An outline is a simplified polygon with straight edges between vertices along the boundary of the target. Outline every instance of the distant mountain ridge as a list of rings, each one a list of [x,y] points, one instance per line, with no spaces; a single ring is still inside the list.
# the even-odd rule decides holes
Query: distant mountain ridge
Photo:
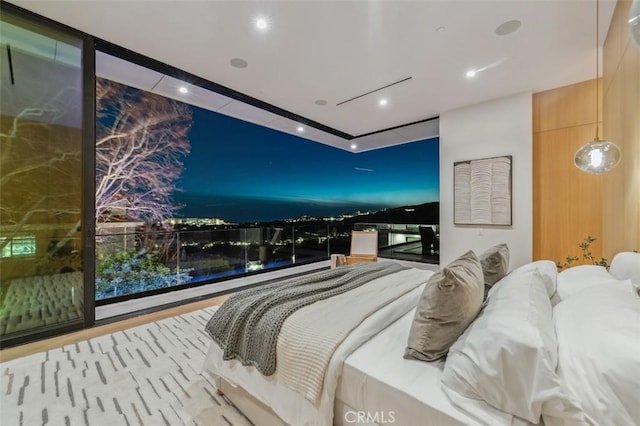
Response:
[[[429,202],[423,204],[399,207],[365,215],[360,215],[344,220],[355,223],[380,223],[403,224],[421,224],[428,225],[439,224],[439,202]]]

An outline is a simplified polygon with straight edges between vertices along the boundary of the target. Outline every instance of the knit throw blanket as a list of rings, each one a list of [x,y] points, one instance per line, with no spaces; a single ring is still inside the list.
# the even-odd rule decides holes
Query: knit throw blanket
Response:
[[[251,365],[267,377],[276,371],[276,347],[278,335],[284,321],[297,310],[313,303],[351,290],[378,278],[394,273],[407,268],[395,263],[362,263],[356,265],[337,268],[258,287],[237,293],[222,304],[206,325],[206,330],[212,338],[223,350],[224,360],[237,359],[244,365]]]

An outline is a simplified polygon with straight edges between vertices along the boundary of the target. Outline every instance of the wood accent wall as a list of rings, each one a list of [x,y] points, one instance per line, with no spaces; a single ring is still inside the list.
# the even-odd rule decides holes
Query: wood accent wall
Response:
[[[596,90],[602,93],[602,84],[596,84],[596,79],[533,94],[533,260],[548,259],[562,262],[568,255],[581,256],[578,245],[588,234],[598,239],[591,247],[592,255],[599,258],[602,252],[603,233],[602,224],[602,177],[589,175],[574,167],[573,157],[577,149],[594,138],[596,123]]]
[[[604,76],[604,137],[620,146],[622,154],[621,162],[618,167],[603,176],[603,218],[604,256],[611,259],[616,252],[640,250],[640,47],[633,42],[628,25],[630,1],[618,0],[604,47]]]

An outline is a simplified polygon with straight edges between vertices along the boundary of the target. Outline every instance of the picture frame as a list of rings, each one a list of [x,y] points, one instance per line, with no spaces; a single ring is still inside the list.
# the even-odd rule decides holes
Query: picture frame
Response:
[[[454,225],[499,226],[512,226],[512,155],[501,156],[454,162]]]

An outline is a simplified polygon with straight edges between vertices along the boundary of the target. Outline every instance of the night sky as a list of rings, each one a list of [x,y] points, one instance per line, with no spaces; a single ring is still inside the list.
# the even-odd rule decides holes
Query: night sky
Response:
[[[177,186],[183,191],[175,193],[174,200],[186,206],[179,212],[182,217],[220,218],[234,222],[257,222],[283,219],[308,215],[320,217],[354,212],[358,210],[374,210],[439,201],[438,138],[356,154],[256,125],[193,106],[193,123],[190,134],[191,154],[184,159],[185,170]]]

